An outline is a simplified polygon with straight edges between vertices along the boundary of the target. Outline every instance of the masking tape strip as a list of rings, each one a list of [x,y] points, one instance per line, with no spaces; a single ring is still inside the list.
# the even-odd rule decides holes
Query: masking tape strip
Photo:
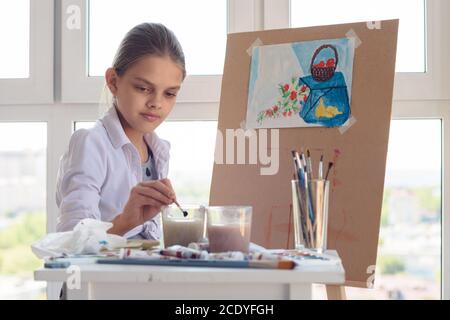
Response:
[[[245,134],[243,135],[247,138],[249,138],[256,134],[256,130],[254,129],[247,129],[246,124],[246,120],[242,120],[240,123],[240,129],[244,130]]]
[[[351,116],[345,124],[338,129],[341,134],[343,134],[352,126],[357,122],[356,118],[353,116]]]
[[[381,21],[369,21],[365,23],[367,24],[366,25],[369,30],[370,30],[379,29],[377,30],[381,29]]]
[[[345,34],[348,39],[353,38],[355,41],[355,49],[359,47],[360,46],[362,42],[356,33],[353,29],[351,29]]]
[[[246,51],[249,56],[251,57],[253,52],[253,48],[255,47],[262,46],[263,44],[262,40],[258,37],[251,45]],[[240,123],[240,128],[246,131],[246,132],[245,136],[247,137],[251,136],[251,131],[249,134],[246,127],[246,120],[242,120]]]
[[[255,47],[262,46],[263,44],[263,43],[259,37],[251,44],[251,46],[246,50],[249,56],[252,56],[253,48]]]

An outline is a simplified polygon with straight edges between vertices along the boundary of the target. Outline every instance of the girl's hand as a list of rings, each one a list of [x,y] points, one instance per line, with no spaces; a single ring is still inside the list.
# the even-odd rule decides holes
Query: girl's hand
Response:
[[[116,217],[113,221],[113,226],[108,232],[122,235],[137,226],[142,224],[156,216],[161,211],[161,207],[172,204],[176,198],[169,179],[163,179],[159,180],[147,181],[138,184],[132,188],[128,201],[125,206],[123,212]]]

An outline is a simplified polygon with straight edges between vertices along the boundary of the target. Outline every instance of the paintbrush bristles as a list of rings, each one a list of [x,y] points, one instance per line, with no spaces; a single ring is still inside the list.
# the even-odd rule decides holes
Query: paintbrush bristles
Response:
[[[319,179],[323,179],[323,157],[325,156],[321,155],[319,164],[319,168],[318,177]]]
[[[298,175],[299,170],[300,166],[300,165],[297,161],[297,151],[293,150],[291,152],[293,158],[294,164],[295,175]]]
[[[296,150],[291,150],[292,158],[293,156],[295,170],[295,174],[300,180],[300,176],[309,179],[307,180],[313,179],[312,170],[312,163],[311,154],[308,148],[305,155],[303,152],[299,154]],[[333,162],[329,162],[328,166],[327,171],[324,178],[324,172],[323,163],[324,157],[323,153],[320,157],[318,175],[318,179],[322,179],[327,180],[330,172],[333,166]]]
[[[178,200],[174,200],[174,202],[177,206],[182,212],[184,217],[187,217],[188,213],[187,211],[183,210],[177,201]]]
[[[298,152],[296,150],[295,153],[295,158],[297,163],[299,167],[299,169],[303,170],[303,166],[301,160],[301,159]]]
[[[312,178],[312,164],[311,155],[309,149],[307,149],[307,162],[306,160],[307,166],[306,165],[307,171],[306,169],[307,173],[311,176],[309,178],[313,179]]]
[[[333,166],[333,162],[329,162],[328,168],[326,173],[325,180],[329,179],[328,178],[329,172],[330,174],[331,169]]]

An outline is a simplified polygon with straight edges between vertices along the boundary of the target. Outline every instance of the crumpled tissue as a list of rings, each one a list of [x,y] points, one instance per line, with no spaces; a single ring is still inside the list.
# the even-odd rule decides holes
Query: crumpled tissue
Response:
[[[107,233],[107,230],[111,228],[114,224],[94,219],[87,218],[82,220],[74,227],[73,231],[50,233],[45,236],[31,245],[32,252],[39,258],[54,257],[75,254],[97,254],[104,250],[110,250],[125,247],[127,242],[126,238],[116,235]]]

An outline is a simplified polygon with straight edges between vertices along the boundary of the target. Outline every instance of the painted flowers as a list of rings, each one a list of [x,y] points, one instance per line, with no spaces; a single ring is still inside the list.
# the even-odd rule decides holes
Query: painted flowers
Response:
[[[299,85],[299,79],[295,77],[291,78],[291,83],[279,84],[279,89],[280,95],[277,100],[276,104],[269,108],[259,112],[257,117],[257,121],[260,125],[264,120],[271,118],[278,118],[283,117],[287,118],[299,113],[302,107],[307,100],[309,92],[309,88],[305,85]]]

